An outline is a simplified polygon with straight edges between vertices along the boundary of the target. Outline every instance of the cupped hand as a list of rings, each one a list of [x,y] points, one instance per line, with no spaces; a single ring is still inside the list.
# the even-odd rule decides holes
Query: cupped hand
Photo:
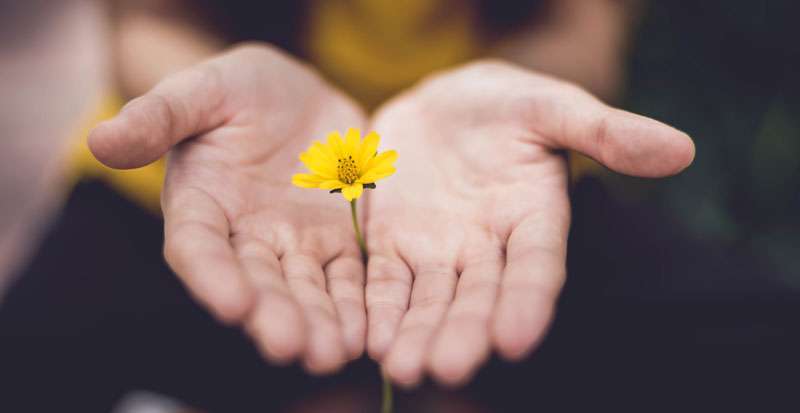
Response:
[[[366,228],[370,258],[367,271],[368,353],[383,364],[384,371],[400,385],[415,385],[427,371],[444,384],[458,385],[468,379],[495,348],[505,359],[521,359],[540,341],[553,315],[553,308],[564,280],[570,209],[567,191],[568,175],[563,149],[578,150],[617,172],[649,178],[676,174],[692,162],[695,147],[687,135],[657,121],[607,106],[576,86],[499,62],[480,62],[433,77],[389,103],[375,116],[371,128],[382,134],[385,147],[398,150],[397,173],[369,195]]]
[[[364,125],[362,111],[307,68],[278,51],[262,45],[246,45],[166,79],[148,93],[130,102],[117,117],[98,126],[89,137],[90,148],[99,160],[114,168],[138,167],[154,161],[171,149],[161,204],[165,220],[165,255],[168,262],[193,295],[223,321],[243,325],[267,358],[280,363],[300,357],[310,372],[321,373],[330,372],[363,353],[366,321],[363,298],[364,273],[346,202],[323,192],[304,190],[291,186],[290,176],[301,168],[297,157],[313,139],[325,136],[328,132]]]

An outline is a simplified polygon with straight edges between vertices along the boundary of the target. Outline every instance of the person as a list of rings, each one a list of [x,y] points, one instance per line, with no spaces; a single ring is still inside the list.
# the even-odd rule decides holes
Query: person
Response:
[[[101,8],[89,2],[74,0],[51,5],[44,2],[28,2],[14,5],[6,4],[0,22],[3,41],[0,45],[0,87],[7,99],[0,112],[0,129],[4,137],[0,145],[0,186],[4,194],[0,202],[0,304],[3,300],[3,293],[23,270],[43,237],[64,196],[64,182],[70,180],[65,171],[64,159],[69,157],[72,148],[70,136],[78,119],[86,116],[86,110],[107,80],[106,57],[98,44],[103,35]],[[33,26],[47,28],[42,30],[32,30]],[[53,72],[53,66],[61,69]]]
[[[581,174],[579,151],[622,173],[656,177],[676,173],[692,160],[693,145],[685,134],[663,124],[607,106],[620,93],[625,44],[633,22],[626,2],[531,2],[548,6],[531,25],[526,14],[514,22],[521,30],[504,30],[505,19],[477,33],[471,22],[492,17],[464,4],[443,15],[447,2],[416,1],[405,21],[394,15],[391,2],[308,2],[309,28],[301,48],[282,35],[245,33],[232,39],[262,38],[271,41],[234,47],[197,21],[192,1],[118,2],[111,45],[118,96],[103,102],[102,116],[114,116],[118,101],[141,95],[91,134],[90,143],[96,157],[113,168],[146,167],[124,172],[102,168],[82,146],[75,157],[83,176],[99,177],[129,200],[120,200],[110,191],[79,183],[58,223],[0,314],[5,348],[27,356],[2,361],[8,372],[27,370],[32,359],[49,373],[32,381],[29,388],[91,388],[98,405],[124,388],[146,384],[196,403],[224,410],[257,405],[258,383],[227,399],[208,375],[250,377],[253,362],[241,345],[229,347],[230,332],[203,324],[158,261],[159,202],[164,154],[171,154],[163,197],[167,259],[194,296],[222,320],[245,330],[272,365],[300,359],[311,373],[331,373],[367,350],[399,385],[412,386],[428,374],[449,385],[465,384],[494,349],[510,360],[523,360],[542,340],[565,276],[566,241],[569,224],[568,176]],[[399,173],[365,198],[364,223],[370,243],[370,262],[365,269],[358,261],[345,207],[338,198],[290,188],[289,177],[298,170],[297,153],[331,130],[352,127],[381,132],[384,148],[400,151]],[[51,348],[36,352],[25,338],[41,339],[43,312],[58,314],[59,334]],[[163,360],[215,390],[186,392],[187,377],[152,379]],[[245,2],[230,2],[278,25],[282,10],[257,13]],[[288,386],[302,387],[290,373],[272,370]],[[83,278],[53,276],[66,267]],[[158,337],[164,344],[153,347],[139,337]],[[95,228],[83,243],[73,241],[88,228]],[[133,213],[128,201],[154,214]],[[269,402],[279,399],[284,387],[276,386]],[[82,371],[69,381],[58,372]],[[78,391],[66,398],[78,407]]]
[[[525,357],[544,334],[565,275],[566,246],[569,225],[568,168],[561,150],[575,150],[618,172],[643,177],[666,177],[682,171],[694,158],[694,145],[687,135],[658,121],[607,106],[578,86],[501,60],[476,61],[429,77],[377,109],[371,118],[350,98],[323,80],[314,70],[272,46],[250,42],[166,78],[148,92],[128,103],[116,117],[97,126],[88,139],[96,159],[113,168],[140,168],[170,153],[162,202],[165,224],[165,254],[169,264],[194,295],[222,321],[243,326],[267,359],[281,364],[299,358],[312,373],[330,373],[361,354],[365,347],[398,385],[413,386],[428,372],[444,384],[463,384],[494,349],[512,361]],[[293,189],[288,178],[298,167],[296,156],[311,140],[351,126],[380,132],[383,147],[399,151],[398,174],[366,197],[364,221],[370,259],[366,267],[361,265],[347,217],[347,206],[332,196]]]

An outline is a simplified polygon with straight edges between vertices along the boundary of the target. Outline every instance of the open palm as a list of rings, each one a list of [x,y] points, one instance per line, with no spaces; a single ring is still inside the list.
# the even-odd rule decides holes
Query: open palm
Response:
[[[337,196],[292,187],[289,177],[301,169],[297,156],[313,138],[366,123],[360,110],[305,67],[273,49],[259,45],[241,47],[163,81],[149,93],[131,102],[117,117],[98,126],[90,137],[90,147],[100,161],[117,169],[143,166],[171,150],[162,204],[165,220],[165,256],[192,293],[222,320],[243,324],[269,360],[286,361],[300,357],[311,372],[330,372],[362,353],[366,336],[369,352],[399,384],[415,385],[427,370],[444,383],[457,384],[467,379],[494,348],[510,360],[525,356],[543,335],[565,275],[565,256],[570,214],[567,193],[567,170],[561,149],[579,150],[618,172],[649,177],[668,176],[686,167],[692,160],[694,147],[687,135],[651,119],[610,108],[573,85],[501,63],[478,63],[433,77],[382,107],[370,126],[384,136],[384,147],[399,151],[398,173],[364,199],[369,260],[364,291],[364,270],[348,219],[348,205]]]
[[[443,383],[458,384],[467,379],[495,347],[505,358],[518,359],[528,353],[545,332],[565,276],[566,247],[570,217],[567,166],[560,149],[576,149],[620,172],[650,177],[674,174],[689,164],[693,156],[693,145],[686,135],[656,121],[608,107],[575,86],[502,63],[485,61],[434,77],[386,105],[375,117],[371,127],[383,134],[385,146],[400,152],[396,175],[370,194],[367,215],[367,233],[370,256],[367,274],[368,352],[382,363],[391,378],[402,385],[415,385],[427,370]]]
[[[359,126],[365,123],[361,111],[310,71],[283,54],[262,46],[244,46],[185,72],[166,79],[151,92],[127,105],[118,117],[99,126],[90,137],[91,148],[101,161],[115,167],[137,167],[157,159],[172,147],[162,201],[165,224],[165,257],[193,294],[223,320],[243,324],[267,358],[280,362],[300,357],[311,372],[330,372],[363,352],[366,321],[363,300],[364,272],[345,201],[319,191],[302,190],[292,186],[289,178],[299,167],[297,156],[313,138],[320,138],[331,130]]]

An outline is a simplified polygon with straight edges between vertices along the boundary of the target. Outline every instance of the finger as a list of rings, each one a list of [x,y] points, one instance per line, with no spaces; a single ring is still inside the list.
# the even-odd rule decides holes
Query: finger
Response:
[[[489,329],[490,318],[496,301],[500,277],[504,262],[502,251],[497,250],[466,264],[459,278],[455,297],[439,330],[430,351],[427,363],[432,375],[442,384],[453,386],[462,384],[470,378],[474,372],[489,356],[491,347]]]
[[[492,336],[494,344],[502,356],[508,359],[517,360],[525,357],[542,337],[551,320],[556,299],[565,279],[566,246],[569,221],[569,206],[565,194],[558,201],[523,220],[512,232],[507,242],[506,255],[506,264],[501,280],[500,290],[492,326]]]
[[[399,256],[393,255],[376,254],[371,255],[368,262],[366,292],[365,291],[368,323],[367,336],[367,349],[371,358],[377,361],[382,360],[394,337],[401,320],[407,309],[411,292],[412,274],[405,262]]]
[[[159,159],[173,146],[182,140],[218,126],[223,122],[225,114],[221,109],[224,97],[220,70],[211,64],[204,64],[183,71],[168,77],[157,85],[148,93],[129,102],[116,117],[100,124],[90,133],[88,140],[89,147],[98,160],[110,167],[124,169],[140,167]]]
[[[350,359],[358,359],[364,351],[366,336],[366,314],[364,298],[364,266],[359,256],[355,255],[346,255],[337,258],[330,262],[325,269],[327,280],[327,287],[339,317],[346,349]]]
[[[302,354],[307,340],[306,323],[300,307],[293,297],[283,276],[281,266],[273,248],[258,240],[235,238],[233,241],[238,258],[246,274],[257,292],[257,303],[252,313],[246,322],[246,328],[266,358],[276,363],[287,363]]]
[[[546,140],[545,145],[561,149],[572,149],[583,153],[615,171],[630,175],[646,177],[657,177],[673,175],[685,169],[693,160],[695,151],[694,144],[688,135],[670,126],[650,118],[610,107],[584,91],[572,87],[565,86],[555,89],[566,93],[552,94],[545,103],[540,99],[534,99],[528,113],[531,128]]]
[[[183,188],[177,191],[169,191],[165,193],[163,205],[165,232],[165,243],[164,252],[167,262],[196,298],[208,306],[219,319],[229,323],[241,320],[252,307],[254,300],[254,290],[247,280],[229,241],[229,224],[222,210],[215,200],[202,191],[190,188]]]
[[[326,290],[326,283],[321,263],[309,255],[294,253],[288,253],[281,258],[281,265],[289,287],[304,313],[308,326],[308,338],[304,360],[305,366],[309,372],[316,374],[325,374],[338,370],[346,361],[346,351],[339,322],[334,305]]]
[[[384,369],[391,379],[403,386],[414,386],[420,381],[432,337],[444,316],[453,298],[456,286],[457,276],[454,266],[440,264],[419,265],[414,270],[415,277],[408,311],[403,318],[396,336],[383,362]]]

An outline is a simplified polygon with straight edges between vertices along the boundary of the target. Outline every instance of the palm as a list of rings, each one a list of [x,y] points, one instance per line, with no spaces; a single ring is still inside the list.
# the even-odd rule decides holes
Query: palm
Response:
[[[386,146],[399,150],[398,173],[370,196],[367,228],[370,256],[366,296],[369,322],[368,350],[373,357],[381,360],[390,376],[401,384],[414,385],[426,369],[443,382],[455,384],[464,381],[489,354],[493,345],[507,358],[521,358],[544,333],[565,275],[566,242],[569,223],[566,161],[555,149],[572,139],[572,146],[589,145],[601,122],[588,126],[595,131],[571,131],[570,114],[558,112],[562,107],[586,107],[590,120],[599,102],[572,86],[504,65],[493,63],[474,65],[428,81],[382,108],[371,127],[383,135]],[[661,171],[639,173],[658,175]]]
[[[162,203],[165,221],[165,256],[190,291],[222,320],[244,324],[267,357],[282,362],[300,357],[312,372],[330,372],[361,353],[369,319],[369,349],[398,383],[414,384],[426,369],[448,384],[465,380],[495,346],[505,357],[518,358],[527,353],[544,332],[563,278],[569,213],[564,160],[553,150],[568,148],[586,153],[618,172],[653,177],[677,173],[691,162],[694,148],[686,135],[653,120],[607,107],[574,86],[499,63],[477,64],[439,76],[395,100],[378,114],[371,128],[384,135],[384,147],[399,150],[398,173],[367,198],[366,233],[370,255],[366,295],[364,291],[364,270],[347,216],[347,205],[337,196],[292,187],[290,176],[301,169],[296,156],[315,138],[364,123],[362,112],[305,67],[265,46],[244,46],[167,79],[93,131],[88,142],[96,157],[109,166],[129,169],[150,163],[172,149]]]
[[[291,186],[289,172],[298,169],[296,156],[313,136],[321,136],[328,130],[346,125],[358,124],[359,119],[319,119],[295,129],[298,121],[289,114],[283,119],[274,119],[262,125],[225,126],[173,151],[165,199],[191,198],[194,209],[220,208],[229,222],[230,243],[233,249],[232,259],[236,260],[245,276],[245,290],[251,289],[255,302],[246,324],[254,337],[262,341],[266,355],[280,360],[302,345],[304,329],[310,352],[307,361],[310,368],[325,370],[345,360],[344,338],[349,340],[349,355],[359,355],[363,340],[363,307],[357,306],[360,280],[363,274],[346,205],[337,198],[323,193],[300,190]],[[336,303],[348,323],[343,325],[348,331],[340,331]],[[218,285],[211,288],[226,288]]]
[[[167,260],[195,295],[224,320],[243,324],[267,357],[278,362],[301,357],[309,370],[320,373],[334,370],[363,351],[366,319],[363,304],[363,270],[346,204],[338,197],[315,191],[305,191],[291,186],[291,174],[301,168],[297,156],[313,139],[321,137],[331,130],[363,125],[362,112],[306,69],[273,52],[247,46],[209,63],[205,69],[188,73],[198,78],[193,98],[209,103],[210,111],[197,110],[195,117],[214,125],[171,150],[165,187],[162,197],[166,231],[165,246]],[[181,104],[172,103],[166,112],[180,115]],[[224,91],[224,96],[217,96],[213,85]],[[179,129],[182,124],[173,120],[167,123]]]

